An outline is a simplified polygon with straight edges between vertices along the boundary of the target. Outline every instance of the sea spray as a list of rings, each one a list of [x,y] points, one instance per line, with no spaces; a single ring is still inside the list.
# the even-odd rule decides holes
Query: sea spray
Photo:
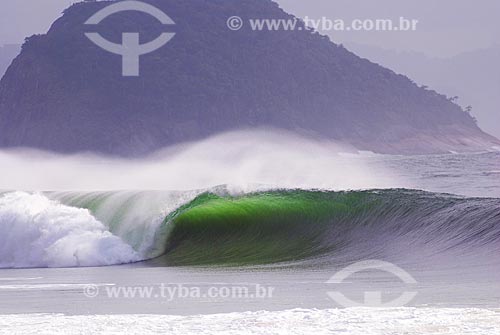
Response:
[[[317,188],[338,190],[401,187],[412,187],[381,168],[367,167],[365,155],[345,155],[341,153],[354,152],[338,143],[294,135],[285,132],[259,131],[241,131],[222,134],[199,141],[166,148],[154,154],[138,159],[126,159],[115,157],[105,157],[87,154],[69,155],[59,155],[31,150],[0,151],[0,176],[9,176],[0,181],[0,190],[64,191],[159,190],[191,190],[209,188],[219,185],[233,185],[236,190],[255,191],[257,186],[267,185],[273,188]]]
[[[110,233],[103,224],[95,219],[88,210],[63,205],[55,201],[50,200],[42,194],[30,194],[22,192],[14,192],[0,196],[0,267],[64,267],[87,266],[99,266],[133,262],[140,260],[139,256],[132,247],[125,243],[118,237]]]

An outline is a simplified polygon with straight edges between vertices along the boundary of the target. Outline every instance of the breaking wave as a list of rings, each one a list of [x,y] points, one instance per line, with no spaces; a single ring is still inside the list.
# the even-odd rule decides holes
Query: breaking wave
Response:
[[[139,255],[132,247],[124,242],[118,237],[110,233],[103,224],[95,219],[88,210],[63,205],[40,194],[31,194],[18,192],[3,195],[0,199],[0,267],[63,267],[86,266],[98,266],[139,261]]]
[[[33,194],[18,192],[0,194],[0,267],[42,267],[97,266],[135,262],[145,260],[161,266],[202,265],[310,264],[349,261],[371,257],[403,259],[407,261],[432,257],[435,264],[437,258],[446,255],[472,256],[494,254],[500,252],[500,199],[472,198],[401,189],[362,191],[273,190],[232,195],[224,186],[207,191],[179,192],[40,193]]]

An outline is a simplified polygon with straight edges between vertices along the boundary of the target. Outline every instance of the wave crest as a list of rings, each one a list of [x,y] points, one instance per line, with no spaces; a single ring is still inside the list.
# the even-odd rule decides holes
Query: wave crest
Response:
[[[6,193],[0,197],[0,267],[4,268],[35,267],[58,267],[99,266],[133,262],[140,260],[139,256],[132,247],[125,243],[118,237],[110,233],[103,224],[94,218],[88,210],[67,206],[49,199],[41,194],[31,194],[22,192]]]

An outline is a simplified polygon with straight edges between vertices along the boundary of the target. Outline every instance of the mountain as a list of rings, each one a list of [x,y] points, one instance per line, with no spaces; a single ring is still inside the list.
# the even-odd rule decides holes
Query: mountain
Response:
[[[140,32],[141,43],[156,39],[165,29],[157,20],[143,13],[125,12],[108,17],[96,28],[84,24],[88,19],[111,2],[86,2],[73,5],[52,26],[47,34],[29,37],[0,83],[0,147],[32,147],[66,153],[89,151],[116,155],[135,156],[145,154],[171,144],[200,139],[223,131],[257,127],[273,127],[348,143],[359,149],[385,153],[425,153],[480,150],[500,145],[499,141],[481,131],[470,116],[443,95],[419,87],[406,77],[359,57],[325,37],[304,28],[291,31],[253,31],[247,21],[252,18],[294,19],[271,0],[151,0],[145,1],[162,10],[176,23],[172,29],[176,34],[172,40],[157,51],[140,57],[140,77],[123,77],[121,56],[107,52],[91,42],[84,34],[96,30],[106,39],[119,43],[123,32]],[[239,15],[246,23],[240,31],[231,31],[226,24],[228,17]]]
[[[0,46],[0,78],[2,77],[14,58],[19,54],[21,47],[20,45],[12,44],[6,44],[8,45]]]
[[[477,117],[480,126],[487,131],[496,136],[500,136],[500,84],[500,44],[487,48],[465,52],[448,58],[439,58],[431,57],[422,53],[412,52],[401,52],[370,46],[350,43],[345,46],[357,54],[381,65],[392,69],[399,73],[407,75],[418,83],[430,87],[451,97],[455,95],[459,97],[458,103],[464,107],[469,105],[473,107],[472,114]]]

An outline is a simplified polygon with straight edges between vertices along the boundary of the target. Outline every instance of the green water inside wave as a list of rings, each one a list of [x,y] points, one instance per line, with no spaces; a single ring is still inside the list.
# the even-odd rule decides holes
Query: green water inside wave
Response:
[[[170,214],[164,221],[170,230],[167,236],[165,255],[158,261],[168,265],[242,265],[271,263],[303,259],[333,249],[335,245],[322,243],[327,231],[335,224],[341,225],[344,218],[356,216],[372,206],[367,193],[362,192],[350,193],[340,193],[312,191],[276,191],[272,192],[252,194],[239,197],[219,196],[210,193],[204,194]]]
[[[123,239],[142,254],[145,260],[155,258],[151,263],[163,266],[177,266],[206,265],[229,266],[264,264],[294,261],[330,259],[335,255],[343,255],[348,248],[352,252],[378,252],[394,241],[408,241],[425,248],[429,245],[445,248],[465,248],[474,245],[491,244],[498,240],[498,199],[469,199],[414,190],[394,189],[388,190],[350,191],[343,192],[304,190],[279,190],[235,196],[227,195],[224,189],[202,194],[169,214],[164,205],[179,196],[182,200],[183,193],[157,197],[158,193],[144,192],[104,192],[51,194],[57,199],[68,205],[89,209],[96,218],[107,225],[112,233]]]

